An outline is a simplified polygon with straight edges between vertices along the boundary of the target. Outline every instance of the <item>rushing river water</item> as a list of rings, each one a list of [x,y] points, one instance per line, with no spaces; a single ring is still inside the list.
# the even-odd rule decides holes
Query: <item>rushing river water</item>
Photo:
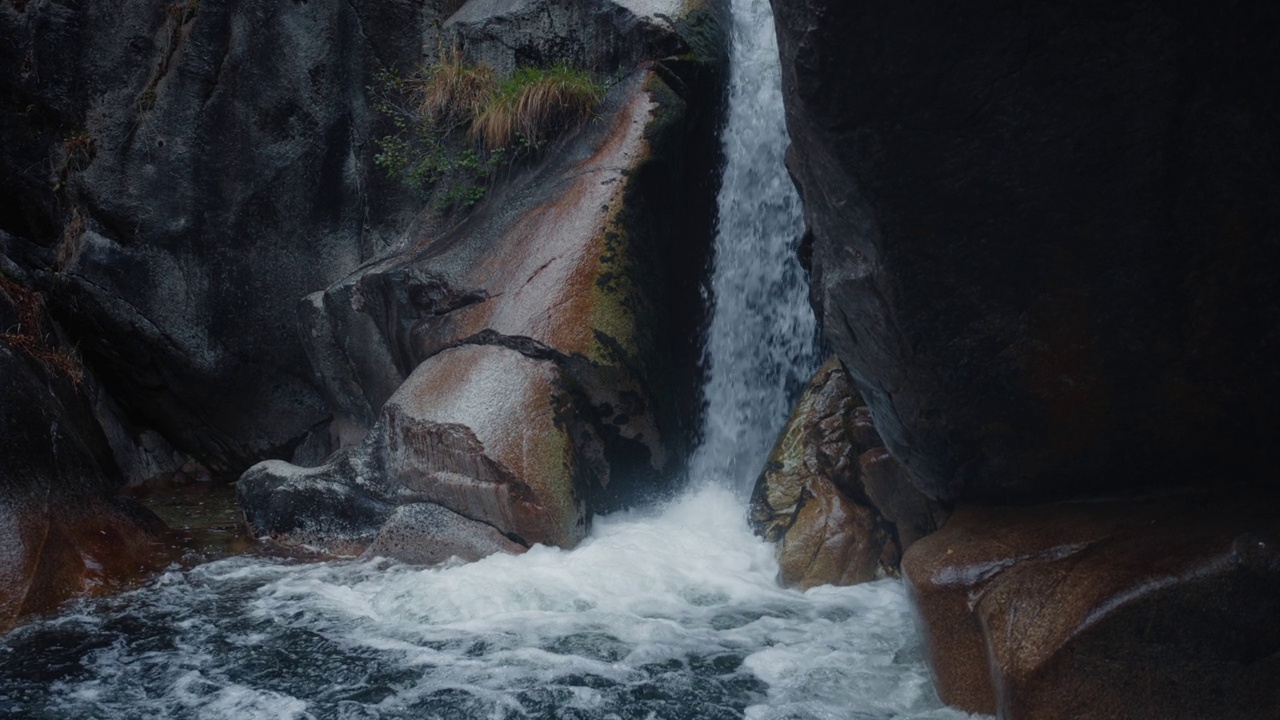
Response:
[[[724,135],[727,161],[713,284],[716,305],[709,334],[706,439],[690,462],[691,492],[667,505],[597,518],[592,535],[572,552],[537,546],[523,556],[496,556],[471,564],[426,569],[376,561],[311,563],[252,554],[170,571],[141,588],[113,598],[75,601],[57,616],[21,627],[0,640],[0,718],[255,720],[430,718],[660,720],[742,718],[950,720],[967,716],[939,706],[929,684],[900,582],[884,581],[851,588],[817,588],[804,593],[778,588],[772,548],[751,535],[744,520],[744,496],[788,411],[795,390],[812,369],[814,328],[793,246],[802,229],[799,203],[781,165],[785,143],[774,39],[767,0],[734,0],[734,52],[729,121]]]

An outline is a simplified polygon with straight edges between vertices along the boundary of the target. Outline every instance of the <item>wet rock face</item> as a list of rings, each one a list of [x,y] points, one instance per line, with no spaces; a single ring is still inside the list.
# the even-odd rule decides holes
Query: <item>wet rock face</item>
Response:
[[[1181,719],[1280,718],[1280,523],[1256,497],[1243,502],[1193,497],[1159,501],[1024,508],[961,508],[940,531],[917,543],[904,556],[903,571],[921,619],[939,694],[944,701],[974,712],[995,713],[1008,720],[1155,717]]]
[[[92,413],[83,380],[66,346],[59,341],[35,295],[0,275],[0,425],[0,632],[23,616],[50,610],[77,592],[137,576],[168,561],[159,544],[166,529],[158,517],[116,494],[123,482],[103,434]]]
[[[616,83],[595,122],[551,148],[541,162],[518,171],[459,226],[374,262],[302,304],[302,323],[310,355],[336,410],[341,452],[324,465],[307,470],[274,460],[251,468],[239,482],[239,501],[255,531],[285,542],[318,545],[334,552],[384,554],[411,562],[438,562],[452,555],[471,560],[497,551],[521,551],[535,542],[569,548],[585,537],[591,514],[664,486],[682,452],[681,412],[694,396],[680,367],[696,358],[675,316],[682,303],[697,301],[696,267],[681,266],[680,259],[711,233],[692,235],[698,193],[713,194],[683,174],[699,127],[709,132],[711,108],[695,95],[680,96],[653,68],[641,68]],[[684,93],[709,79],[685,74]]]
[[[832,358],[816,372],[792,413],[756,485],[751,502],[751,522],[757,533],[776,544],[782,584],[805,589],[824,584],[850,585],[897,573],[902,550],[933,530],[946,517],[942,508],[920,495],[895,460],[885,450],[866,408],[838,359]]]
[[[802,192],[813,243],[814,301],[828,336],[868,402],[883,439],[928,496],[944,499],[1024,500],[1200,482],[1187,468],[1222,468],[1209,479],[1273,477],[1259,474],[1280,407],[1272,401],[1280,387],[1280,281],[1280,171],[1277,81],[1280,14],[1263,5],[1154,2],[1021,3],[1017,7],[950,2],[921,13],[900,3],[827,0],[775,0],[792,149],[791,168]]]
[[[286,453],[329,415],[292,321],[298,298],[328,285],[395,240],[416,208],[411,198],[373,169],[375,115],[365,94],[379,65],[408,66],[418,59],[430,10],[416,4],[375,2],[295,3],[151,0],[108,7],[97,3],[67,4],[39,1],[0,4],[0,138],[0,228],[15,236],[12,253],[48,291],[55,313],[131,420],[155,429],[180,450],[199,458],[216,476],[234,476],[264,456]]]

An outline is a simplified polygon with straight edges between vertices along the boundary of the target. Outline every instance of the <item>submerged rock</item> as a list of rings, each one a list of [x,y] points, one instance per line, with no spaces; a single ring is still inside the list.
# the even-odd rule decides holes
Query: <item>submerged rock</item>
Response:
[[[1174,499],[1032,507],[967,507],[958,509],[942,530],[916,543],[904,556],[903,572],[919,613],[939,696],[947,702],[973,712],[996,713],[1010,720],[1157,718],[1188,720],[1280,719],[1280,523],[1264,502],[1188,497]]]
[[[123,481],[101,429],[93,415],[79,361],[61,341],[44,312],[39,296],[0,275],[0,563],[0,632],[25,615],[47,611],[77,593],[137,577],[166,563],[169,555],[162,544],[166,529],[163,522],[137,504],[117,495]]]
[[[897,573],[902,550],[935,528],[946,515],[937,504],[925,500],[883,447],[865,406],[838,359],[832,358],[817,371],[797,403],[756,485],[751,502],[751,521],[756,533],[776,543],[782,584],[804,588],[825,584],[850,585]]]

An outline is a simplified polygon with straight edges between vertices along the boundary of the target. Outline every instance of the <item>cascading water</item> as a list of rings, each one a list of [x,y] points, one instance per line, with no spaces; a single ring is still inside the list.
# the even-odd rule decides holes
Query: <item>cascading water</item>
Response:
[[[788,394],[811,370],[813,327],[792,245],[800,231],[799,204],[781,168],[784,134],[768,0],[734,0],[736,50],[714,283],[716,308],[708,344],[706,442],[691,461],[694,491],[664,507],[597,518],[592,535],[572,552],[537,546],[521,557],[495,556],[470,564],[423,569],[375,561],[307,563],[245,555],[164,574],[146,587],[113,598],[78,601],[59,616],[19,628],[0,641],[0,718],[289,720],[423,718],[662,720],[825,718],[947,720],[966,716],[939,706],[929,685],[901,585],[893,581],[801,592],[778,588],[773,550],[746,529],[741,491],[754,477],[788,411]]]
[[[719,198],[719,214],[711,288],[715,303],[706,344],[707,381],[704,390],[706,406],[703,441],[690,460],[690,477],[698,481],[712,481],[747,492],[759,472],[798,389],[815,368],[814,344],[815,322],[807,298],[804,274],[794,250],[804,228],[800,201],[783,165],[787,144],[777,48],[771,11],[767,0],[733,0],[733,59],[731,64],[728,117],[723,135],[726,162]]]

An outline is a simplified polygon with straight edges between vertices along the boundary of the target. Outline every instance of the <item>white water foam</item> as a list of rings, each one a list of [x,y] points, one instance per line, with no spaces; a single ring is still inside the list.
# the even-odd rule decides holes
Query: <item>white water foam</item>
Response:
[[[749,534],[738,497],[726,489],[708,488],[660,508],[599,518],[592,536],[573,552],[538,546],[523,556],[494,556],[475,563],[428,569],[377,562],[299,564],[244,556],[166,575],[147,588],[16,631],[0,645],[0,716],[76,718],[236,718],[584,718],[662,720],[744,717],[759,720],[839,718],[958,719],[966,715],[940,707],[931,690],[900,583],[887,581],[850,588],[818,588],[804,593],[778,588],[772,547]],[[33,662],[44,667],[43,677],[21,681]]]

